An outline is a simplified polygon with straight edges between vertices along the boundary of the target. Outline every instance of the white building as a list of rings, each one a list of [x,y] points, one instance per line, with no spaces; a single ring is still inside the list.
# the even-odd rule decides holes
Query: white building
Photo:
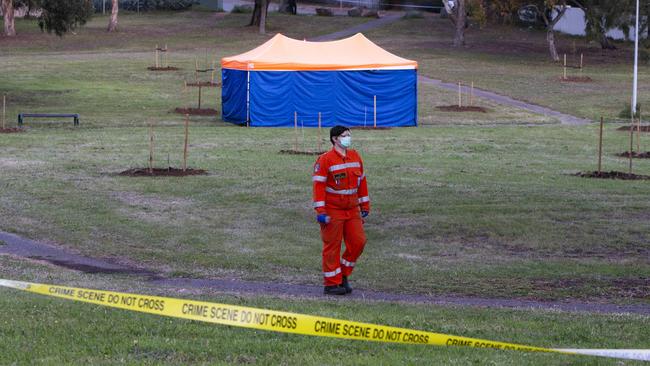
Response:
[[[586,36],[586,25],[585,14],[582,9],[578,8],[569,7],[561,19],[554,25],[554,30],[571,35],[582,36]],[[624,40],[625,38],[624,32],[619,28],[614,28],[607,31],[606,36],[615,40]],[[635,31],[633,25],[630,29],[628,39],[634,40]],[[647,30],[643,32],[640,38],[647,38]],[[554,9],[553,18],[557,17],[558,11]]]

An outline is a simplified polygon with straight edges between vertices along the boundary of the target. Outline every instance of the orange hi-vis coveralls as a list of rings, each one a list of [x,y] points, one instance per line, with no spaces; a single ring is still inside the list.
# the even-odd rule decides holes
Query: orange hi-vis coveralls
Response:
[[[325,286],[334,286],[342,283],[342,276],[348,276],[352,273],[357,259],[361,254],[366,243],[366,238],[360,211],[370,211],[370,205],[367,184],[361,157],[355,150],[347,149],[345,157],[333,148],[328,152],[320,155],[314,166],[313,179],[313,205],[318,214],[328,214],[332,220],[327,224],[321,224],[321,237],[323,241],[322,264]],[[341,258],[340,252],[342,240],[345,240],[345,250]]]

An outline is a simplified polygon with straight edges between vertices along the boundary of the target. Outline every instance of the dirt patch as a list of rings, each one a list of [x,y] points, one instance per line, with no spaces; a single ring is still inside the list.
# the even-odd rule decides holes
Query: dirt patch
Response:
[[[448,105],[446,106],[436,106],[436,109],[447,112],[476,112],[487,113],[488,111],[486,108],[478,106],[464,106],[452,105]]]
[[[196,115],[211,116],[217,115],[220,112],[215,109],[207,108],[181,108],[179,107],[174,110],[175,113],[182,114]]]
[[[193,87],[200,87],[198,86],[205,87],[218,87],[222,85],[221,82],[216,82],[207,81],[203,82],[188,82],[187,81],[186,86]]]
[[[319,152],[317,151],[305,151],[289,149],[287,150],[280,150],[280,154],[300,155],[320,155],[325,153],[326,151]]]
[[[634,151],[631,154],[633,159],[634,158],[638,158],[645,159],[650,158],[650,151],[642,152],[636,152]],[[630,156],[630,152],[628,151],[618,154],[616,154],[616,156],[629,158]]]
[[[595,171],[590,172],[581,172],[574,174],[576,176],[586,178],[614,179],[627,180],[650,180],[650,176],[633,174],[623,172],[613,171],[606,172],[602,171],[601,172]]]
[[[181,169],[171,167],[167,168],[155,168],[151,170],[147,168],[134,168],[123,171],[117,175],[124,176],[136,177],[151,176],[174,176],[179,177],[183,176],[200,175],[206,175],[207,171],[200,169],[194,169],[188,168],[184,171]]]
[[[625,298],[637,298],[642,299],[650,297],[650,279],[646,278],[620,278],[616,279],[600,279],[596,280],[574,279],[538,280],[532,282],[535,289],[554,290],[560,289],[571,291],[579,291],[586,286],[592,286],[599,289],[600,295],[604,298],[610,299]]]
[[[615,279],[611,281],[612,285],[616,290],[618,297],[627,297],[645,299],[650,298],[650,278],[624,278],[622,279]]]
[[[30,256],[27,258],[39,261],[45,261],[57,266],[60,266],[66,268],[91,274],[101,273],[110,274],[122,274],[145,275],[153,275],[155,273],[147,270],[132,268],[109,268],[98,265],[81,264],[72,260],[65,260],[55,259],[38,256]]]
[[[569,76],[565,77],[561,77],[558,79],[562,82],[574,82],[585,83],[594,82],[592,81],[594,80],[587,76]]]
[[[22,128],[0,128],[0,133],[6,134],[11,133],[17,133],[26,132],[26,130]]]
[[[160,67],[151,66],[147,67],[147,70],[154,71],[175,71],[179,70],[179,68],[170,66],[164,67]]]
[[[650,125],[641,125],[639,129],[640,132],[650,132]],[[616,129],[619,131],[628,131],[630,130],[630,126],[628,125],[627,126],[623,126]],[[634,132],[638,131],[637,130],[637,126],[634,126],[633,129]]]

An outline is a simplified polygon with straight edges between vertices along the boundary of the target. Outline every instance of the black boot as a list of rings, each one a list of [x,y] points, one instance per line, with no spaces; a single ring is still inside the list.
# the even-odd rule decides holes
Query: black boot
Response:
[[[343,276],[342,284],[340,286],[345,289],[346,293],[347,294],[353,293],[352,292],[353,290],[348,281],[347,277],[345,276]]]
[[[324,289],[324,294],[327,295],[344,295],[347,293],[346,292],[345,288],[338,286],[325,286]]]

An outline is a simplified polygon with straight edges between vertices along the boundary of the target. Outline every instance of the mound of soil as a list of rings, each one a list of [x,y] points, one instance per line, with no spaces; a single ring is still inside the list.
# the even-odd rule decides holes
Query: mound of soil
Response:
[[[151,66],[147,67],[147,70],[154,71],[174,71],[179,70],[179,68],[170,66],[164,67],[160,67]]]
[[[650,176],[633,174],[615,171],[606,172],[604,171],[599,172],[597,171],[593,171],[591,172],[580,172],[575,174],[575,176],[586,178],[614,179],[627,180],[650,180]]]
[[[207,171],[200,169],[194,169],[188,168],[184,171],[178,168],[168,167],[170,168],[155,168],[151,171],[147,168],[134,168],[123,171],[117,175],[124,176],[136,177],[151,176],[174,176],[181,177],[179,176],[202,175],[206,175]]]
[[[391,127],[382,127],[364,126],[357,126],[355,127],[350,127],[350,129],[357,130],[389,130],[393,128]]]
[[[0,128],[0,133],[6,133],[4,134],[13,133],[17,133],[24,132],[26,131],[22,128],[3,128],[5,129]]]
[[[560,81],[565,82],[581,82],[586,83],[594,81],[589,77],[587,76],[567,76],[566,78],[562,77],[559,78]]]
[[[320,152],[316,151],[305,151],[289,149],[290,150],[280,150],[280,154],[300,155],[320,155],[326,152],[324,151]]]
[[[214,82],[206,81],[204,82],[190,82],[186,83],[187,86],[194,87],[199,87],[197,86],[206,87],[216,87],[221,86],[221,83],[219,82]]]
[[[632,158],[638,158],[645,159],[650,158],[650,151],[644,152],[637,152],[633,151],[632,154]],[[628,158],[630,157],[630,152],[628,151],[618,154],[616,154],[616,156]]]
[[[639,129],[641,133],[642,132],[650,132],[650,125],[641,125]],[[620,127],[616,130],[623,131],[628,131],[630,130],[630,126],[628,125]],[[637,131],[637,127],[636,125],[633,127],[633,131],[635,132]]]
[[[436,109],[443,111],[450,112],[476,112],[487,113],[487,109],[483,107],[477,106],[463,106],[459,107],[458,105],[448,105],[446,106],[436,106]]]
[[[182,114],[196,115],[211,116],[217,115],[219,112],[218,110],[210,108],[181,108],[179,107],[174,110],[175,113]]]

